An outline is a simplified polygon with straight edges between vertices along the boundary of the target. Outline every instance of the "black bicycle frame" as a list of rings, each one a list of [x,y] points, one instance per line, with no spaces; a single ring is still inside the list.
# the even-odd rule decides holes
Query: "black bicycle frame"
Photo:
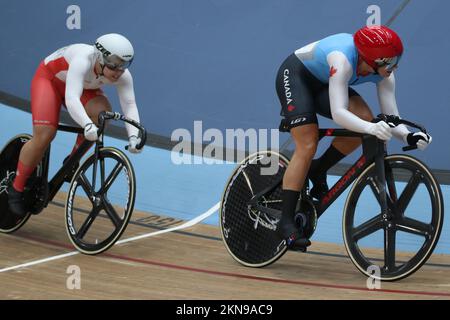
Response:
[[[380,205],[383,213],[385,213],[387,209],[387,199],[385,185],[386,181],[384,163],[384,159],[386,155],[386,144],[382,141],[371,135],[366,135],[360,134],[343,129],[319,129],[319,140],[326,136],[329,137],[360,137],[362,140],[362,147],[363,151],[361,156],[347,171],[329,190],[327,193],[316,206],[317,216],[320,217],[326,210],[362,173],[368,166],[375,162],[376,177],[377,177],[376,185],[379,196]]]
[[[72,169],[76,163],[79,163],[84,154],[89,150],[94,142],[85,140],[69,158],[57,172],[48,184],[49,193],[44,206],[46,207],[50,201],[52,201],[64,182],[67,174],[70,174]],[[97,160],[100,149],[104,147],[103,140],[103,133],[105,126],[105,120],[109,120],[111,119],[123,121],[137,128],[140,133],[141,142],[137,145],[137,149],[141,149],[145,145],[147,136],[145,128],[135,121],[127,118],[119,113],[109,112],[101,112],[99,116],[99,124],[98,139],[95,143],[95,149],[94,154]],[[45,183],[48,181],[48,174],[50,154],[50,150],[51,146],[49,146],[42,161],[42,165],[38,169],[37,175],[42,178]],[[71,133],[84,134],[84,130],[82,128],[63,125],[59,125],[58,130]],[[95,187],[97,168],[97,161],[95,161],[93,171],[93,184]],[[102,177],[102,185],[103,183],[104,177]]]
[[[384,142],[371,135],[365,135],[357,133],[344,129],[319,129],[319,141],[324,137],[358,137],[362,139],[362,146],[363,150],[362,155],[332,187],[326,195],[322,198],[320,202],[315,202],[317,217],[320,217],[326,210],[362,173],[368,166],[375,162],[377,181],[375,181],[380,204],[383,214],[387,214],[388,203],[387,202],[387,196],[385,187],[386,181],[384,163],[384,159],[386,155],[386,146]],[[282,183],[282,176],[274,184],[253,196],[249,202],[249,206],[275,217],[281,217],[281,211],[266,207],[258,203],[261,197],[271,192]],[[306,191],[307,181],[305,181],[305,186],[302,191],[302,196],[306,195]]]
[[[85,153],[89,150],[93,143],[92,141],[85,140],[56,173],[53,177],[48,183],[49,192],[48,197],[46,201],[45,206],[52,200],[59,190],[64,182],[65,177],[70,173],[74,165],[79,162]],[[50,145],[47,150],[42,161],[42,166],[40,166],[37,173],[39,177],[43,178],[44,183],[48,181],[48,175],[50,155],[51,145]],[[57,130],[61,131],[74,133],[83,134],[83,129],[76,127],[72,127],[63,125],[59,125]],[[103,147],[103,140],[101,137],[96,144],[96,153],[99,148]]]

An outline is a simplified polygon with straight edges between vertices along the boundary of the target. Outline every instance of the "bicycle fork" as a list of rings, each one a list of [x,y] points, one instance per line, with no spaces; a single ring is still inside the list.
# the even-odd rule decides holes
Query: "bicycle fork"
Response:
[[[383,219],[388,219],[388,209],[386,187],[386,177],[385,164],[384,159],[386,155],[386,145],[383,141],[379,140],[377,144],[377,150],[375,158],[376,181],[375,181],[380,200],[381,212]]]
[[[376,184],[378,191],[380,203],[382,220],[384,232],[384,258],[385,264],[384,268],[389,270],[395,268],[395,258],[396,236],[396,231],[393,223],[391,222],[393,218],[393,213],[389,210],[386,186],[386,178],[385,163],[384,159],[387,153],[386,150],[386,145],[383,141],[379,140],[377,144],[377,151],[375,159],[376,180]]]

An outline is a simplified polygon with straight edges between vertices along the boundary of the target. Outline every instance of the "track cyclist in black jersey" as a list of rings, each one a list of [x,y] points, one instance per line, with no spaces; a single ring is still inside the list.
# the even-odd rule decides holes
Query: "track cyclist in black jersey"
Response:
[[[403,45],[399,36],[390,28],[383,26],[370,26],[361,28],[354,35],[342,33],[327,37],[297,50],[284,61],[277,74],[276,83],[277,94],[282,105],[280,131],[290,133],[295,143],[295,150],[283,179],[282,201],[283,205],[279,231],[281,237],[285,239],[289,250],[303,250],[311,244],[309,240],[301,237],[294,220],[296,206],[302,187],[308,177],[312,182],[311,196],[319,200],[328,190],[326,179],[328,170],[361,145],[361,138],[336,137],[321,157],[313,161],[318,142],[318,125],[317,114],[332,119],[339,125],[351,131],[373,135],[382,140],[389,141],[393,135],[410,145],[424,150],[432,140],[431,136],[420,132],[412,133],[403,125],[392,128],[384,121],[373,123],[374,116],[366,102],[351,86],[369,82],[375,82],[382,114],[399,115],[395,95],[395,71],[403,53]]]

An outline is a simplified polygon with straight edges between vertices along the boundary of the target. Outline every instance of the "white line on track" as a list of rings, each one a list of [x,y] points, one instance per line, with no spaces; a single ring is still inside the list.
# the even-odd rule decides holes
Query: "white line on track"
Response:
[[[9,271],[17,269],[24,268],[32,266],[39,264],[65,258],[71,256],[75,255],[80,253],[78,251],[74,251],[69,253],[63,254],[34,261],[14,266],[1,269],[0,268],[0,273]]]
[[[179,230],[191,227],[205,219],[215,213],[219,209],[220,203],[220,201],[204,213],[178,226],[170,228],[133,237],[118,241],[116,244],[121,244],[138,240],[162,234]],[[77,251],[67,253],[38,260],[37,260],[22,264],[0,269],[0,273],[15,270],[32,266],[44,263],[61,259],[75,255],[81,253]]]
[[[146,238],[178,230],[187,228],[192,226],[207,218],[218,210],[220,205],[220,202],[219,202],[204,213],[197,217],[184,223],[182,225],[171,228],[137,236],[122,240],[116,242],[116,244],[121,244]]]

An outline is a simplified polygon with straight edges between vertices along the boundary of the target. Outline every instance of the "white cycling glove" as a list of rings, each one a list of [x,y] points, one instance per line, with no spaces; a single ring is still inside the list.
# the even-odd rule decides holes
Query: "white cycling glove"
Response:
[[[376,123],[371,123],[367,130],[368,134],[376,136],[378,139],[386,141],[390,140],[392,137],[391,127],[385,122],[384,121],[380,121]]]
[[[92,141],[96,141],[98,138],[98,130],[97,126],[93,123],[90,123],[86,125],[84,129],[84,136],[87,140]]]
[[[421,132],[418,132],[414,133],[410,133],[406,136],[405,141],[408,145],[413,146],[415,146],[422,151],[425,150],[432,141],[432,137],[429,135],[425,133]]]
[[[133,135],[134,136],[129,137],[128,151],[136,154],[142,152],[142,149],[144,148],[138,149],[136,147],[141,141],[141,139]]]

